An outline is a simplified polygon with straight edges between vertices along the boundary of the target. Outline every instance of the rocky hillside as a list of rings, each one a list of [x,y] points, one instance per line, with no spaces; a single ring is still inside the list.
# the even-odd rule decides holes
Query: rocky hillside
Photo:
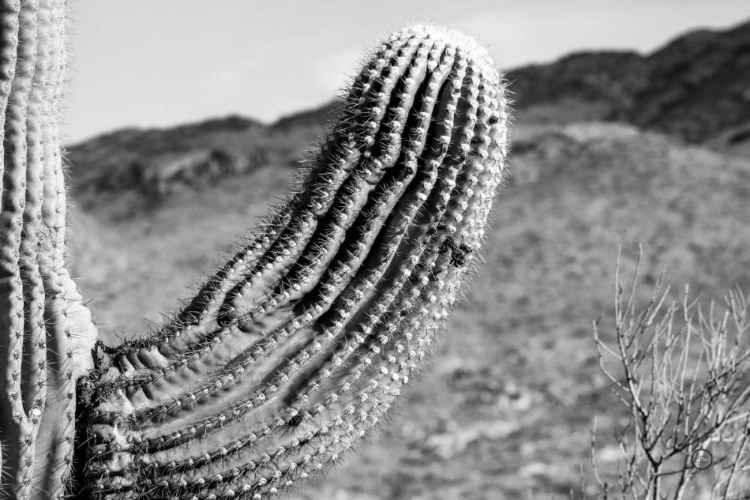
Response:
[[[750,39],[750,22],[725,31],[697,31],[677,39],[647,58],[648,72],[648,84],[637,92],[631,104],[623,109],[623,117],[636,125],[677,135],[691,142],[704,142],[708,140],[722,138],[730,145],[747,139],[750,134]]]
[[[580,121],[605,119],[624,107],[631,105],[637,91],[647,85],[648,73],[645,58],[634,52],[611,52],[586,52],[569,55],[552,64],[527,66],[509,71],[506,76],[509,80],[517,119],[524,123],[568,123]]]
[[[71,186],[78,204],[88,210],[98,209],[101,217],[116,218],[136,216],[152,209],[180,191],[195,192],[216,184],[222,179],[251,175],[259,168],[272,164],[287,171],[295,169],[304,157],[304,150],[312,148],[323,134],[322,119],[298,126],[294,124],[274,126],[267,126],[250,119],[233,116],[167,129],[126,129],[103,135],[69,148],[67,154],[71,169]]]
[[[638,126],[676,136],[693,143],[710,143],[721,147],[738,148],[750,138],[750,21],[724,31],[699,30],[679,37],[653,53],[643,56],[633,52],[585,52],[566,57],[552,64],[528,66],[507,73],[516,102],[516,115],[521,123],[564,123],[590,119],[627,121]]]

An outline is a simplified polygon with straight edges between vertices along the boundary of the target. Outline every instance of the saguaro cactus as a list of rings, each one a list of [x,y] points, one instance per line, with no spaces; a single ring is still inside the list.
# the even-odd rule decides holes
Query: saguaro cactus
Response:
[[[65,63],[65,10],[63,1],[20,2],[3,0],[0,4],[0,111],[3,121],[0,216],[0,439],[2,459],[1,491],[3,498],[43,498],[59,496],[71,467],[74,440],[77,379],[88,374],[92,366],[92,349],[97,336],[89,312],[64,266],[66,201],[58,133],[59,109]]]
[[[504,166],[507,112],[502,80],[483,48],[457,32],[426,26],[406,28],[385,40],[356,77],[339,118],[310,166],[303,183],[199,290],[191,303],[152,334],[115,347],[95,346],[96,331],[63,265],[65,201],[56,123],[64,55],[64,1],[2,2],[2,101],[5,121],[0,260],[0,329],[2,373],[2,494],[25,498],[64,497],[75,441],[81,458],[74,462],[79,495],[108,498],[266,498],[337,461],[388,411],[442,327],[480,248],[488,215]],[[77,379],[85,396],[76,403]]]

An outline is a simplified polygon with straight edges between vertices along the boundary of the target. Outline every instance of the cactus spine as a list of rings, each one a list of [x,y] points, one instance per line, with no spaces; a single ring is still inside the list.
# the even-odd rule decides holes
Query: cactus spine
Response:
[[[338,121],[312,161],[299,189],[256,230],[228,262],[203,284],[190,304],[149,336],[96,351],[96,369],[90,369],[96,331],[63,265],[65,200],[56,123],[64,56],[64,1],[3,2],[3,109],[5,113],[0,284],[3,385],[2,400],[2,492],[21,498],[62,496],[72,454],[76,379],[84,374],[93,391],[81,414],[89,454],[83,467],[89,495],[101,498],[266,498],[337,462],[371,429],[395,402],[443,325],[481,246],[486,221],[504,166],[507,114],[503,83],[484,49],[457,32],[426,26],[408,27],[385,40],[356,77]],[[18,432],[5,434],[6,424]]]

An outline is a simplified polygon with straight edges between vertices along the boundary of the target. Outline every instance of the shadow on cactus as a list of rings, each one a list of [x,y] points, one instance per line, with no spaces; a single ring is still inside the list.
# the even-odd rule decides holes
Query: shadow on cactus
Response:
[[[338,118],[295,191],[265,219],[228,262],[208,278],[188,305],[148,336],[113,347],[98,344],[89,313],[65,269],[65,193],[57,129],[65,55],[65,6],[61,0],[2,2],[2,110],[5,114],[0,259],[0,336],[3,498],[61,498],[71,491],[81,498],[267,498],[338,462],[393,406],[439,332],[477,259],[493,197],[501,179],[506,148],[507,105],[503,82],[484,49],[463,34],[430,26],[408,27],[384,40],[356,76]]]

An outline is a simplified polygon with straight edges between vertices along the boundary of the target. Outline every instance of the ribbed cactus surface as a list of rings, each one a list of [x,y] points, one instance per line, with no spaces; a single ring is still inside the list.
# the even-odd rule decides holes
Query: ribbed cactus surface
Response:
[[[60,498],[72,464],[76,405],[76,379],[89,373],[96,332],[79,294],[64,266],[66,197],[58,135],[59,110],[65,63],[65,2],[56,0],[24,1],[1,0],[0,6],[0,113],[3,123],[0,204],[0,438],[2,461],[0,480],[0,498]]]
[[[396,400],[446,320],[481,243],[493,196],[500,182],[506,148],[506,104],[501,79],[484,49],[464,35],[432,27],[416,26],[402,30],[384,41],[355,78],[338,121],[317,155],[302,186],[202,288],[190,305],[150,338],[127,343],[111,351],[91,418],[92,461],[87,472],[103,496],[114,498],[265,498],[338,461],[373,427]]]
[[[64,266],[66,201],[57,124],[65,64],[65,0],[0,1],[0,111],[3,121],[0,227],[0,498],[62,498],[74,467],[78,496],[99,498],[172,499],[267,498],[336,463],[381,420],[409,382],[445,322],[477,258],[494,195],[505,165],[507,109],[503,82],[484,49],[458,32],[427,26],[408,27],[384,40],[355,78],[340,116],[308,168],[299,188],[254,231],[231,259],[206,281],[186,307],[150,335],[115,347],[95,347],[96,329]],[[77,400],[77,381],[86,387],[84,399]]]

